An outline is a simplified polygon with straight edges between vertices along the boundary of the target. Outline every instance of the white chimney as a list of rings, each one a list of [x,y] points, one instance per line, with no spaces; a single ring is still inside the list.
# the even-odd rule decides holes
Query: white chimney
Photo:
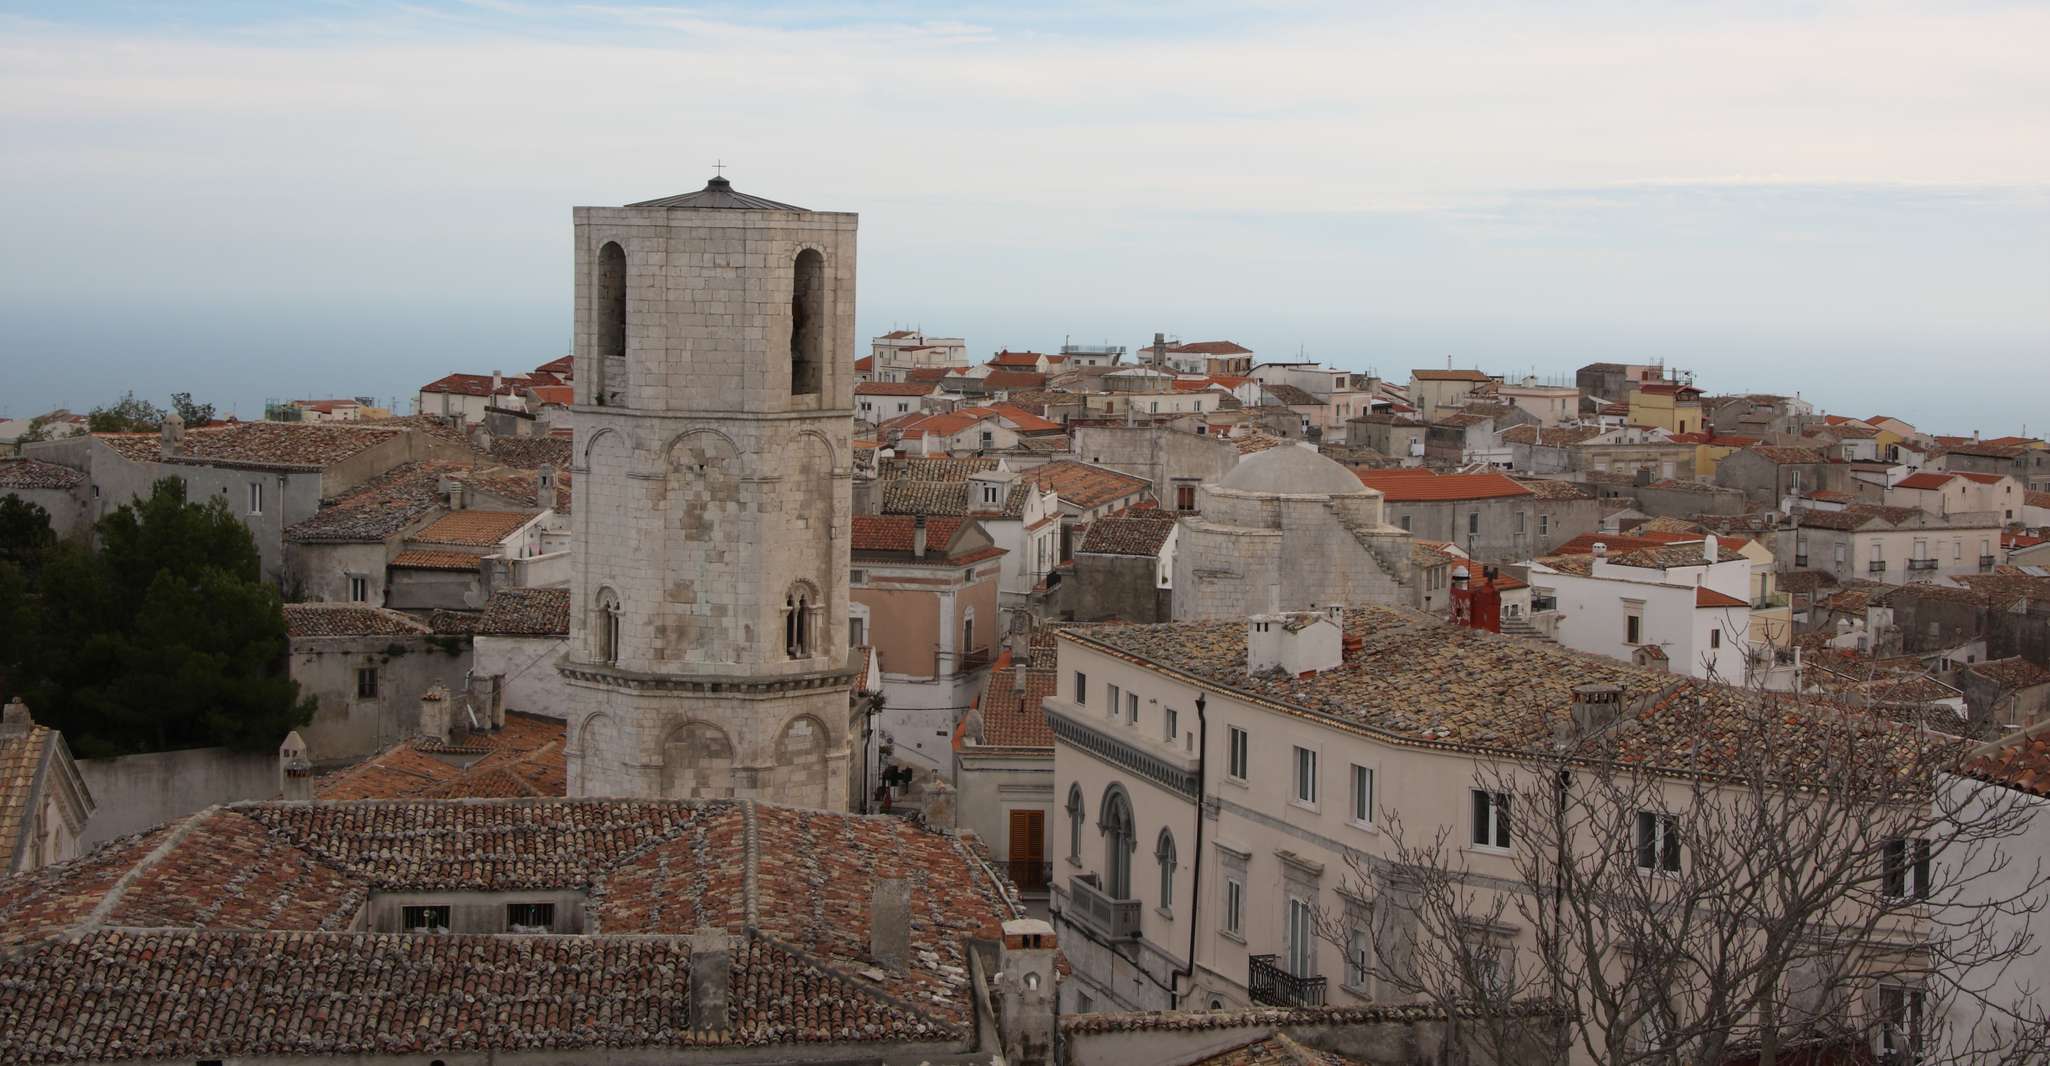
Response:
[[[1705,534],[1703,545],[1703,552],[1706,563],[1713,564],[1719,561],[1719,550],[1718,539],[1713,533]]]
[[[1277,669],[1290,676],[1321,672],[1339,667],[1343,656],[1343,626],[1318,612],[1255,614],[1248,622],[1247,645],[1247,670],[1255,674]]]
[[[915,559],[924,559],[927,549],[927,535],[926,520],[924,515],[916,515],[914,519],[912,538],[912,552]]]
[[[1592,545],[1592,554],[1594,558],[1601,559],[1605,559],[1607,554],[1607,545],[1603,542],[1597,542]]]

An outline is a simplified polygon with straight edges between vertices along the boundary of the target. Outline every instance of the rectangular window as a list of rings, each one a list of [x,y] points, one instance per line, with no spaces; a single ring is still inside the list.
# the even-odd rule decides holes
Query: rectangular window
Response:
[[[1249,736],[1247,731],[1233,725],[1228,732],[1228,758],[1227,773],[1229,777],[1242,781],[1249,777]]]
[[[1139,699],[1136,693],[1128,692],[1126,698],[1127,720],[1129,724],[1136,725],[1139,720]]]
[[[1885,1066],[1911,1066],[1922,1061],[1922,1028],[1925,997],[1923,990],[1899,985],[1881,985],[1878,990],[1880,1023],[1880,1062]]]
[[[1345,986],[1363,992],[1366,988],[1370,967],[1369,944],[1367,930],[1359,925],[1348,929],[1346,947]]]
[[[1640,870],[1676,873],[1680,870],[1680,846],[1678,838],[1678,821],[1676,816],[1640,811],[1637,815],[1636,838],[1637,865]]]
[[[357,699],[375,699],[378,695],[379,687],[378,670],[374,667],[364,667],[358,669],[356,673],[356,683]]]
[[[1412,532],[1412,519],[1410,515],[1406,514],[1400,516],[1400,527],[1406,532]]]
[[[1107,685],[1109,714],[1113,717],[1119,716],[1122,702],[1121,689],[1117,684]]]
[[[261,515],[263,510],[263,486],[261,482],[249,482],[248,487],[248,498],[249,502],[248,511],[249,515]]]
[[[1516,512],[1514,530],[1518,534],[1522,534],[1526,532],[1526,513],[1522,512]]]
[[[1540,536],[1545,536],[1549,534],[1549,515],[1541,513],[1538,517],[1538,532]]]
[[[1301,979],[1314,976],[1314,951],[1315,939],[1313,909],[1308,901],[1292,896],[1287,900],[1286,925],[1286,956],[1285,963],[1289,973]]]
[[[348,578],[348,595],[351,602],[363,603],[368,601],[368,580],[366,576],[358,575],[353,575]]]
[[[1721,646],[1721,636],[1719,628],[1711,628],[1709,635],[1709,648],[1718,650]]]
[[[1642,618],[1637,615],[1628,615],[1626,619],[1626,643],[1633,646],[1641,643],[1642,631]]]
[[[1356,823],[1364,825],[1373,823],[1373,769],[1353,764],[1350,771],[1351,783],[1351,819]]]
[[[1314,805],[1318,797],[1317,754],[1314,750],[1301,747],[1294,747],[1294,798],[1299,803]]]
[[[866,619],[859,616],[853,616],[848,619],[851,648],[866,645]]]
[[[1472,789],[1472,824],[1471,841],[1474,846],[1507,849],[1510,845],[1510,794]]]
[[[1176,508],[1181,511],[1190,512],[1196,510],[1196,485],[1183,483],[1176,485]]]
[[[445,933],[449,931],[450,921],[450,908],[445,905],[440,906],[406,906],[402,908],[402,930],[409,933],[416,932],[428,932]]]
[[[1173,742],[1179,739],[1178,712],[1172,708],[1163,709],[1164,736],[1167,741]]]
[[[1469,515],[1468,530],[1469,534],[1477,534],[1479,531],[1479,512],[1473,510]]]
[[[550,903],[513,903],[506,905],[506,920],[508,931],[515,933],[550,933],[553,928],[554,905]]]
[[[1226,878],[1225,883],[1225,899],[1223,919],[1224,931],[1236,936],[1243,934],[1244,883],[1236,878]]]
[[[1892,838],[1884,845],[1884,889],[1887,897],[1899,900],[1924,900],[1928,898],[1930,874],[1930,847],[1928,841],[1908,838]]]
[[[1086,706],[1087,682],[1086,674],[1077,670],[1074,675],[1074,701],[1079,706]]]

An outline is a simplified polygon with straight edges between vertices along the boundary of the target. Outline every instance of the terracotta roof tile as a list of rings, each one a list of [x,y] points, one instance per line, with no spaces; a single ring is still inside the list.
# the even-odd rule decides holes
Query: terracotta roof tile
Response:
[[[1231,355],[1252,354],[1251,350],[1229,340],[1203,341],[1175,345],[1167,349],[1171,353],[1213,355]]]
[[[509,588],[495,592],[487,603],[473,631],[481,635],[534,637],[567,637],[570,630],[570,590],[561,588]]]
[[[384,608],[358,604],[334,603],[305,603],[283,605],[288,638],[422,635],[430,632],[429,627],[408,615]]]
[[[23,824],[35,795],[39,774],[58,734],[43,726],[31,723],[26,731],[18,735],[0,738],[0,873],[11,869]]]
[[[1020,474],[1021,480],[1056,493],[1064,503],[1081,508],[1093,508],[1144,493],[1150,484],[1145,480],[1125,473],[1072,460],[1059,460],[1034,467]]]
[[[403,431],[386,423],[290,423],[262,421],[186,429],[179,452],[166,461],[185,463],[227,463],[266,466],[321,467],[336,463],[397,437]]]
[[[1749,608],[1749,602],[1703,586],[1697,587],[1696,604],[1697,608]]]
[[[1535,495],[1532,489],[1503,474],[1469,474],[1437,475],[1424,469],[1356,471],[1357,476],[1367,486],[1381,492],[1388,502],[1426,502],[1494,498]]]
[[[69,489],[81,484],[87,479],[83,472],[46,461],[25,459],[0,459],[0,490]]]
[[[1133,508],[1092,521],[1078,551],[1085,553],[1157,557],[1176,526],[1175,514],[1153,508],[1143,509]]]
[[[560,471],[567,471],[572,461],[574,444],[572,440],[550,436],[502,436],[493,438],[490,444],[490,456],[509,466],[527,469],[537,469],[545,464],[554,466]]]
[[[419,549],[410,549],[398,553],[391,561],[390,566],[400,568],[448,570],[478,570],[482,557],[473,553]]]
[[[1475,369],[1459,370],[1438,370],[1421,369],[1412,371],[1412,379],[1420,381],[1450,381],[1483,382],[1491,380],[1489,375]]]
[[[538,512],[467,509],[453,512],[439,519],[415,535],[414,539],[424,543],[493,547],[537,517]]]

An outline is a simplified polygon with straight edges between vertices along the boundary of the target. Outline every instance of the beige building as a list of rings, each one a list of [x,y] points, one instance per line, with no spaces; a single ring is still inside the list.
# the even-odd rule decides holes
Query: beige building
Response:
[[[1417,369],[1412,371],[1408,392],[1410,404],[1416,408],[1421,419],[1429,421],[1441,414],[1445,408],[1462,405],[1466,396],[1477,388],[1497,379],[1478,370],[1434,369]]]
[[[1986,572],[1996,566],[2001,524],[1993,513],[1975,513],[1934,516],[1918,508],[1868,506],[1852,504],[1837,510],[1797,509],[1777,531],[1775,552],[1784,568],[1822,570],[1841,580],[1859,579],[1897,585]]]
[[[853,371],[844,357],[853,339],[856,216],[808,210],[737,192],[721,177],[699,191],[620,207],[576,208],[575,540],[570,651],[560,666],[570,692],[569,794],[706,799],[752,797],[840,810],[849,805],[850,684],[847,587]]]
[[[1501,402],[1520,408],[1536,418],[1539,426],[1549,428],[1577,421],[1579,417],[1580,389],[1572,386],[1549,386],[1539,384],[1535,378],[1526,376],[1521,382],[1514,384],[1504,383],[1497,388],[1497,395]]]

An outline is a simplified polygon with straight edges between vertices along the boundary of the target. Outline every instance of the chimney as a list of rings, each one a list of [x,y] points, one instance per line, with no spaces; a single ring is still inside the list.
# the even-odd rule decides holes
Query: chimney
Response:
[[[1714,564],[1719,561],[1719,544],[1718,539],[1713,533],[1709,533],[1704,536],[1703,547],[1703,553],[1705,561],[1710,564]]]
[[[1595,559],[1606,559],[1607,553],[1607,545],[1603,542],[1597,542],[1592,545],[1592,554]]]
[[[445,743],[449,741],[451,725],[450,718],[451,712],[447,689],[438,681],[421,695],[419,709],[419,734],[437,739]]]
[[[955,789],[941,777],[938,768],[933,768],[922,788],[922,812],[925,824],[932,829],[951,830],[957,827],[957,805]]]
[[[22,736],[26,735],[34,724],[29,710],[23,701],[17,696],[5,705],[4,710],[0,710],[0,738]]]
[[[492,373],[491,388],[490,394],[487,398],[487,406],[495,406],[497,398],[503,386],[503,379],[501,370],[494,369]]]
[[[536,506],[543,509],[554,510],[555,502],[556,470],[552,464],[544,463],[536,473]]]
[[[912,552],[915,559],[924,559],[927,549],[927,532],[925,516],[921,514],[914,517],[914,521],[912,537]]]
[[[722,928],[701,928],[687,937],[690,954],[689,990],[689,1023],[692,1031],[702,1033],[722,1033],[731,1029],[730,1003],[732,992],[732,939]]]
[[[995,982],[999,1003],[999,1027],[1006,1062],[1018,1066],[1048,1066],[1053,1060],[1053,1037],[1055,1022],[1055,934],[1050,924],[1044,920],[1027,918],[1007,921],[1003,924],[1003,944]]]
[[[306,744],[296,730],[289,733],[278,749],[280,777],[280,795],[287,802],[311,802],[313,798],[312,789],[312,768],[306,756]]]
[[[870,920],[870,956],[876,962],[892,970],[901,972],[907,964],[910,951],[910,880],[901,878],[878,878],[872,890]]]
[[[1575,727],[1581,735],[1588,735],[1606,728],[1618,718],[1622,709],[1622,694],[1620,686],[1589,684],[1574,687],[1572,711]]]
[[[182,453],[185,426],[181,417],[175,411],[166,413],[160,426],[160,453],[162,457],[168,458]]]

